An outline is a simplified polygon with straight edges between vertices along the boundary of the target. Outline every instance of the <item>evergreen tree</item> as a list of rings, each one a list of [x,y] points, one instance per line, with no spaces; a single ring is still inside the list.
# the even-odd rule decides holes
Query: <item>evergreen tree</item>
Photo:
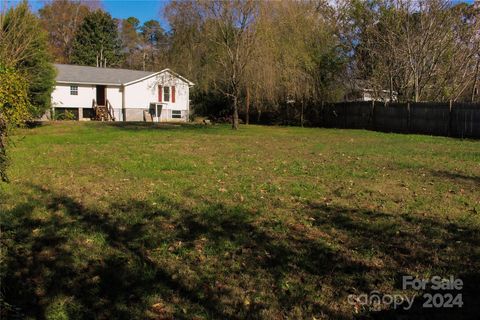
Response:
[[[144,23],[140,28],[141,47],[142,55],[142,66],[143,70],[151,70],[160,69],[166,67],[165,55],[165,51],[168,39],[163,29],[158,21],[154,20],[149,20]]]
[[[134,17],[130,17],[120,21],[120,37],[122,45],[122,51],[124,58],[124,62],[123,66],[132,69],[140,68],[140,64],[137,61],[140,45],[140,39],[139,35],[137,31],[139,23],[138,19]]]
[[[87,15],[77,31],[73,43],[71,62],[76,64],[92,66],[116,66],[120,64],[121,60],[121,48],[117,25],[109,14],[101,10],[96,10]]]
[[[155,20],[150,20],[145,22],[141,28],[141,34],[144,39],[145,43],[156,49],[160,48],[163,43],[167,42],[165,33],[159,22]]]
[[[49,37],[49,48],[54,57],[56,62],[63,63],[69,63],[72,48],[72,44],[76,31],[81,24],[85,16],[98,5],[96,1],[64,0],[55,0],[46,3],[43,7],[39,9],[39,13],[41,24],[48,33]]]

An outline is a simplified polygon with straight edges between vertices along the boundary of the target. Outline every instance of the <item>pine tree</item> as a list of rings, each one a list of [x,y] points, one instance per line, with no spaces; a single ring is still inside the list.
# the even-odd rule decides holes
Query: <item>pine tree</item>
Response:
[[[135,69],[140,67],[138,63],[136,63],[138,55],[140,44],[140,38],[138,32],[139,20],[134,17],[130,17],[127,19],[123,19],[120,23],[121,27],[120,32],[120,37],[122,45],[122,51],[124,59],[124,66],[131,69]]]
[[[94,66],[118,66],[121,61],[121,48],[117,25],[109,14],[101,10],[97,10],[87,15],[77,31],[75,37],[73,44],[71,62],[75,64]]]
[[[55,61],[61,63],[68,63],[70,59],[72,44],[76,31],[82,22],[85,16],[92,10],[97,3],[96,1],[88,1],[54,0],[45,3],[43,7],[39,9],[39,16],[43,27],[48,33],[50,51],[55,58]]]

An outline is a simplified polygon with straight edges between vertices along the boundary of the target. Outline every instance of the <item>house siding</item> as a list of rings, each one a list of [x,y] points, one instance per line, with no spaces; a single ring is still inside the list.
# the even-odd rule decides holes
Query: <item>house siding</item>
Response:
[[[169,101],[163,101],[163,109],[160,121],[188,121],[189,115],[189,84],[167,71],[160,74],[125,85],[106,85],[106,97],[114,109],[114,116],[117,121],[145,121],[144,111],[148,111],[150,103],[159,101],[159,86],[166,87],[175,86],[175,102]],[[79,115],[83,114],[82,109],[91,108],[93,99],[96,99],[96,84],[83,84],[57,83],[52,95],[52,108],[78,108]],[[171,118],[172,110],[180,110],[183,118]],[[71,85],[78,85],[78,95],[70,95],[70,89]]]
[[[78,85],[78,95],[70,95],[70,86],[76,84],[57,84],[52,94],[52,107],[57,108],[87,108],[92,106],[92,99],[95,99],[96,93],[95,86],[89,85]]]
[[[161,121],[188,121],[189,105],[189,85],[180,79],[166,72],[159,75],[125,86],[125,97],[126,119],[128,121],[144,121],[143,110],[148,111],[151,102],[159,102],[159,91],[158,93],[159,87],[175,86],[175,102],[169,101],[162,101],[163,107]],[[178,110],[182,111],[182,115],[186,115],[181,119],[173,119],[166,115],[172,115],[167,110]]]
[[[107,90],[106,97],[114,109],[121,109],[122,107],[122,89],[120,86],[116,87],[111,86],[107,86]]]
[[[80,116],[84,113],[79,109],[92,108],[92,103],[93,99],[96,99],[96,85],[57,84],[52,93],[52,108],[78,108]],[[106,93],[106,97],[109,101],[115,110],[115,118],[120,121],[122,102],[122,94],[120,86],[107,86]],[[78,95],[70,95],[70,87],[73,85],[78,86]]]

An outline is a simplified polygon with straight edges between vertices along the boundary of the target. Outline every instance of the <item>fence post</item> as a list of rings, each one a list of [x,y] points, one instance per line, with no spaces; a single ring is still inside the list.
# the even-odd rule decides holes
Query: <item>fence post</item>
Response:
[[[320,122],[322,127],[325,127],[324,106],[324,101],[322,98],[321,105],[321,110],[320,114],[321,120]]]
[[[371,127],[372,125],[372,129],[376,131],[377,130],[376,121],[376,116],[375,101],[373,100],[372,99],[371,116],[372,122]]]
[[[449,119],[448,134],[449,138],[452,134],[452,108],[453,106],[451,98],[449,101]]]
[[[407,102],[407,133],[411,133],[412,129],[411,131],[411,113],[410,102]]]

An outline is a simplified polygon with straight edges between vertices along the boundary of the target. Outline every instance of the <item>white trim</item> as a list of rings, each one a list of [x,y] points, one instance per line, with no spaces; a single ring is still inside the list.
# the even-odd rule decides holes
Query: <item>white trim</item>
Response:
[[[195,84],[182,76],[171,70],[167,68],[155,73],[142,78],[131,81],[123,84],[125,86],[126,86],[151,78],[151,77],[159,75],[165,72],[169,72],[170,73],[174,76],[180,79],[189,85],[190,87],[195,85]]]
[[[165,69],[159,72],[169,72],[175,76],[179,78],[185,82],[190,86],[194,86],[195,84],[189,80],[177,73],[168,68],[166,69]]]
[[[60,81],[56,80],[56,83],[61,84],[73,84],[90,85],[105,85],[116,86],[121,87],[122,85],[123,84],[115,83],[97,82],[84,82],[74,81],[76,82],[70,81]]]
[[[100,85],[121,86],[127,86],[150,78],[154,76],[156,76],[165,72],[169,72],[170,73],[174,76],[178,78],[186,83],[191,87],[195,85],[195,84],[182,76],[171,70],[168,68],[152,74],[129,82],[124,83],[120,83],[98,82],[92,82],[72,81],[60,80],[56,80],[56,83],[61,84],[71,84],[94,85]]]
[[[161,71],[156,73],[134,80],[133,80],[129,82],[123,83],[123,86],[126,86],[137,83],[138,82],[140,82],[144,80],[148,79],[161,73],[163,71]]]

